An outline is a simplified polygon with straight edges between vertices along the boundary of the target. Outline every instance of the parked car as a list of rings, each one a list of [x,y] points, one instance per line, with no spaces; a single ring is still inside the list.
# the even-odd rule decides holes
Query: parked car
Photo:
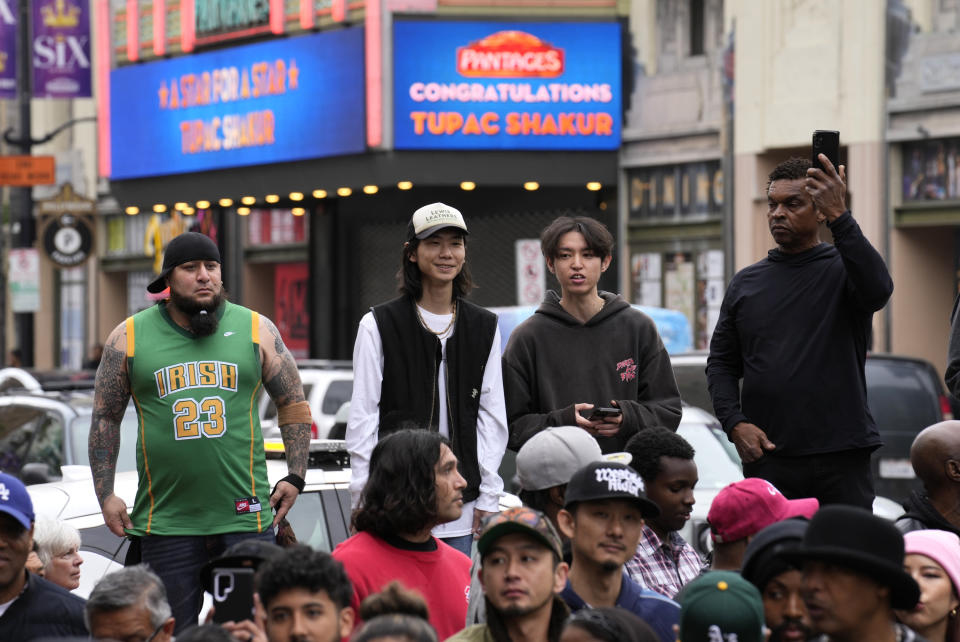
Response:
[[[61,479],[64,466],[89,465],[87,444],[93,406],[92,391],[65,391],[57,392],[25,390],[0,394],[0,469],[19,477],[28,485]],[[136,470],[135,447],[138,423],[132,403],[127,409],[121,424],[121,443],[117,465],[117,471]]]
[[[334,426],[336,413],[344,403],[351,400],[353,383],[352,363],[348,361],[300,360],[297,363],[304,392],[304,397],[310,404],[313,420],[311,432],[314,439],[331,439],[330,430]],[[262,432],[265,438],[270,439],[280,437],[276,406],[266,392],[262,390],[259,401],[259,410]]]
[[[874,452],[872,463],[876,493],[901,503],[914,489],[920,488],[909,461],[909,449],[916,434],[926,426],[953,418],[956,401],[948,395],[941,378],[932,364],[922,359],[886,354],[868,354],[865,367],[868,404],[885,445]],[[670,355],[682,400],[712,410],[712,405],[707,388],[705,369],[708,355],[705,351]]]

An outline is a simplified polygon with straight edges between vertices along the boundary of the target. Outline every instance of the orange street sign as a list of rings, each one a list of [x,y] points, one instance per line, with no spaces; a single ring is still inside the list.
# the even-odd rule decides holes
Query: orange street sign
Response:
[[[0,186],[28,187],[38,185],[50,185],[55,184],[55,162],[53,156],[0,156]]]

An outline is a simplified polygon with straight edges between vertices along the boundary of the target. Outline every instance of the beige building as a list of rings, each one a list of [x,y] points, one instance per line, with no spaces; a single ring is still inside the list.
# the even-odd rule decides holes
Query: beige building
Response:
[[[634,300],[689,311],[697,346],[705,349],[724,287],[734,272],[762,258],[773,245],[765,220],[766,177],[776,164],[793,155],[809,156],[813,129],[841,131],[841,157],[848,167],[848,203],[865,234],[889,263],[896,289],[886,309],[875,316],[873,350],[928,358],[942,372],[945,366],[949,315],[957,282],[957,225],[960,221],[960,38],[956,34],[960,5],[940,0],[915,0],[887,3],[874,0],[768,0],[633,0],[630,20],[638,62],[634,93],[626,123],[621,158],[621,247],[623,288]],[[725,77],[733,73],[732,112],[725,100]],[[902,63],[901,73],[888,72],[887,52]]]

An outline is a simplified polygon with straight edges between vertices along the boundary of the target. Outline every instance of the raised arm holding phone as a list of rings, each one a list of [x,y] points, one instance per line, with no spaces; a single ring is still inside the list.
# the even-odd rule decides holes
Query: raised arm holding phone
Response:
[[[744,475],[767,479],[790,498],[817,496],[821,503],[849,503],[870,509],[874,496],[869,454],[882,443],[866,402],[864,363],[870,340],[873,314],[886,304],[894,286],[881,256],[867,240],[846,205],[846,168],[819,152],[820,170],[807,159],[793,158],[778,165],[769,175],[767,223],[776,246],[764,259],[736,273],[727,290],[711,343],[707,369],[708,384],[717,416],[744,462]],[[833,235],[834,245],[820,242],[819,224],[827,224]],[[821,143],[828,132],[819,131],[814,134],[814,147]]]

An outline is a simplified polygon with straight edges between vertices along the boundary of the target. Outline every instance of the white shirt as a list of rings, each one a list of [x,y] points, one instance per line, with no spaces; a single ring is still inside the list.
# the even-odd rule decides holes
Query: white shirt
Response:
[[[481,479],[478,499],[464,504],[462,515],[458,520],[437,526],[432,532],[435,537],[451,537],[471,534],[474,508],[490,512],[499,511],[499,498],[503,490],[503,483],[498,471],[508,438],[500,353],[501,337],[497,327],[484,372],[477,423],[477,453]],[[356,508],[369,473],[369,460],[378,439],[380,394],[383,376],[383,349],[378,327],[371,311],[360,320],[353,356],[354,384],[346,433],[346,444],[351,457],[352,476],[350,486],[352,506]],[[439,432],[449,438],[448,415],[446,405],[446,367],[440,367],[438,376],[439,402]],[[428,327],[435,332],[440,332],[450,324],[452,314],[436,315],[418,306],[421,316]],[[446,343],[454,328],[441,336],[442,358],[446,362]]]

